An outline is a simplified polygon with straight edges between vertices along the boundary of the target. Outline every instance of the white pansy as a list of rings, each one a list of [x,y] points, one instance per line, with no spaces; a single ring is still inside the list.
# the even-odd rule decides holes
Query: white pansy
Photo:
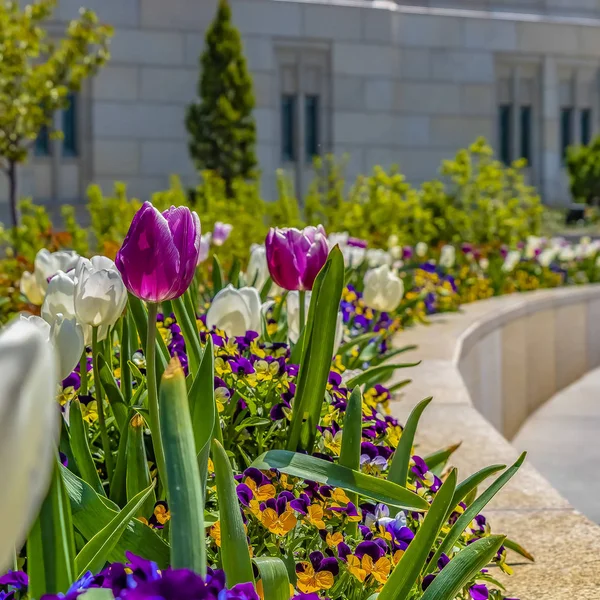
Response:
[[[526,241],[525,253],[525,257],[529,259],[534,258],[545,242],[544,238],[539,237],[530,235]]]
[[[262,245],[255,245],[251,250],[248,266],[246,272],[246,282],[250,285],[260,290],[264,286],[270,275],[266,257],[266,248]]]
[[[518,250],[509,251],[502,266],[502,271],[507,272],[512,272],[521,259],[521,254]]]
[[[46,340],[53,344],[57,354],[59,373],[59,379],[65,379],[74,370],[80,359],[84,349],[84,337],[82,328],[76,320],[65,318],[62,314],[58,314],[51,325],[41,318],[33,315],[28,316],[22,314],[20,319],[36,326],[44,336]]]
[[[114,325],[121,315],[127,302],[127,291],[120,274],[111,260],[102,256],[95,256],[90,260],[82,259],[77,267],[74,294],[75,315],[81,324],[96,327],[102,327],[102,339],[106,334],[108,329]]]
[[[207,328],[215,327],[225,332],[229,337],[242,336],[248,331],[261,332],[261,301],[257,290],[253,287],[245,287],[237,289],[230,284],[217,293],[212,302],[206,316]]]
[[[403,258],[403,249],[401,246],[395,245],[390,247],[389,252],[390,255],[393,260],[399,260]]]
[[[367,272],[364,279],[364,286],[363,299],[366,305],[375,310],[385,312],[392,312],[399,306],[404,294],[404,285],[402,280],[394,273],[390,269],[388,265],[384,265],[378,268],[374,269]]]
[[[398,246],[399,241],[399,237],[397,235],[393,234],[389,236],[388,241],[388,248],[392,248],[393,247]]]
[[[456,251],[453,245],[444,245],[441,250],[439,262],[439,265],[447,269],[451,268],[454,265],[456,257]]]
[[[486,258],[484,257],[479,260],[479,265],[482,270],[486,272],[489,267],[489,260]]]
[[[11,564],[15,550],[20,548],[38,512],[47,491],[51,475],[55,466],[59,429],[59,417],[55,397],[58,380],[55,351],[38,326],[23,320],[17,320],[4,329],[0,335],[0,436],[0,505],[6,518],[0,519],[0,569],[3,573]]]
[[[416,255],[420,258],[422,258],[427,255],[428,249],[428,245],[424,242],[418,242],[415,247],[415,251]]]

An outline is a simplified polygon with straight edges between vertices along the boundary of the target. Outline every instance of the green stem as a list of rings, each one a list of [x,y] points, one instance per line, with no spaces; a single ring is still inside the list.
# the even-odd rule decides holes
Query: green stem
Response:
[[[148,397],[149,418],[154,452],[160,480],[164,489],[166,485],[166,469],[162,439],[160,429],[159,414],[158,391],[156,372],[156,319],[158,311],[158,303],[148,303],[147,307],[148,313],[147,345],[146,350],[146,374]]]
[[[87,350],[85,346],[80,360],[80,389],[79,394],[84,396],[88,394],[88,382],[87,359]]]
[[[299,302],[299,336],[301,335],[303,330],[305,326],[306,318],[305,311],[306,313],[305,306],[305,297],[306,293],[303,289],[298,292]]]
[[[110,441],[107,430],[104,409],[104,402],[102,386],[101,385],[98,358],[100,351],[100,345],[98,339],[98,328],[93,326],[92,334],[93,370],[93,375],[96,399],[100,432],[105,458],[106,467],[109,480],[112,478],[113,470],[113,464],[112,455],[110,447]]]

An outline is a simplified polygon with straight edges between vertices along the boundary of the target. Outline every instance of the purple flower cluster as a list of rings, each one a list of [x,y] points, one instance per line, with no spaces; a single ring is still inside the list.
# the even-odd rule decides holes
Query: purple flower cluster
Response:
[[[45,594],[40,600],[75,600],[89,589],[96,588],[110,589],[116,600],[260,600],[253,583],[242,583],[226,589],[224,571],[208,569],[206,579],[188,569],[168,569],[160,571],[155,563],[126,552],[127,563],[112,563],[97,575],[88,572],[75,582],[65,594]],[[12,600],[17,592],[27,592],[28,578],[24,572],[11,572],[0,578],[0,585],[8,587],[10,591],[0,593],[1,600]]]

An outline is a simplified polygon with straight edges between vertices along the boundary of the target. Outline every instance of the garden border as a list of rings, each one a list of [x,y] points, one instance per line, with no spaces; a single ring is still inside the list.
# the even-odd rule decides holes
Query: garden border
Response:
[[[450,444],[463,442],[451,459],[462,477],[493,463],[512,464],[519,454],[506,439],[513,437],[527,417],[557,392],[600,364],[600,284],[497,297],[463,306],[460,312],[435,315],[429,327],[421,326],[399,333],[396,339],[396,346],[415,344],[419,347],[409,355],[423,361],[417,368],[400,371],[398,377],[412,377],[413,383],[406,388],[401,401],[392,403],[392,413],[403,423],[414,404],[432,394],[435,399],[424,414],[416,441],[418,454],[423,456]],[[511,595],[524,600],[600,599],[600,528],[579,513],[530,465],[526,464],[484,511],[495,533],[504,533],[522,545],[536,557],[533,566],[517,555],[512,555],[509,562],[516,563],[514,577],[501,577]]]

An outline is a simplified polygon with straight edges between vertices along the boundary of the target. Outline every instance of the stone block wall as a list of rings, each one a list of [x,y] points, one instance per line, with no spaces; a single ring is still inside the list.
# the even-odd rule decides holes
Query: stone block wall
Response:
[[[348,178],[369,170],[375,164],[399,164],[411,182],[419,183],[436,175],[440,162],[481,134],[498,147],[498,106],[505,83],[515,94],[520,80],[516,72],[526,73],[533,110],[533,164],[529,174],[548,203],[566,203],[568,196],[560,149],[560,108],[565,103],[590,107],[594,132],[599,131],[598,78],[600,63],[600,16],[596,0],[575,0],[569,3],[545,0],[515,3],[480,0],[399,3],[367,0],[231,0],[234,19],[242,34],[245,51],[255,83],[259,157],[263,174],[263,192],[269,198],[275,194],[273,171],[283,165],[294,174],[294,165],[282,164],[280,107],[285,69],[291,55],[318,69],[322,98],[320,144],[322,152],[349,153]],[[85,4],[96,10],[101,20],[115,25],[111,62],[88,87],[79,117],[81,145],[87,151],[69,165],[79,176],[78,197],[83,197],[86,185],[93,180],[108,190],[115,178],[127,182],[132,193],[144,197],[168,184],[169,175],[176,172],[191,186],[197,177],[187,154],[187,139],[183,122],[185,107],[195,98],[199,55],[217,0],[90,0]],[[52,161],[33,160],[21,173],[21,193],[56,202],[76,199],[65,179],[72,176],[59,159]],[[57,15],[62,24],[76,14],[80,0],[60,0]],[[297,167],[296,185],[306,188],[308,168],[304,159]],[[52,170],[53,186],[45,186],[48,168]],[[0,181],[0,198],[5,194]]]

